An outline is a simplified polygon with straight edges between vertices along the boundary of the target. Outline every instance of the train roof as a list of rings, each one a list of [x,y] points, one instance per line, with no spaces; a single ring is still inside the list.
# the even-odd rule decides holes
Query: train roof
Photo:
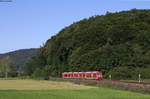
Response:
[[[99,71],[91,71],[89,72],[62,72],[65,73],[102,73]]]

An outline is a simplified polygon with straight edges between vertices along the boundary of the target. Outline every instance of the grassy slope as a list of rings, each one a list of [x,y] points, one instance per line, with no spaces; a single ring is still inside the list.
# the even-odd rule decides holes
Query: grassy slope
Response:
[[[100,87],[101,88],[95,88],[88,86],[78,85],[67,82],[46,81],[42,81],[26,80],[0,80],[0,99],[150,99],[150,95],[145,95],[143,94],[126,91],[117,90],[113,89]]]

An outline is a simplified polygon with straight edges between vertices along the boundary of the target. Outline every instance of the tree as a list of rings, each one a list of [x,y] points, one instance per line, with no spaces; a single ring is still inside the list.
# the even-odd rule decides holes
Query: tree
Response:
[[[108,13],[105,15],[100,16],[96,16],[86,19],[80,21],[73,24],[63,29],[56,35],[50,38],[42,48],[41,48],[36,56],[27,62],[27,63],[31,76],[37,68],[39,68],[45,71],[45,66],[47,71],[51,71],[49,73],[50,76],[55,76],[59,77],[62,72],[68,71],[72,72],[73,71],[101,71],[106,74],[111,71],[117,76],[118,75],[118,79],[125,78],[130,78],[131,76],[129,71],[129,75],[125,75],[127,71],[131,68],[139,68],[141,69],[147,67],[145,66],[150,66],[150,61],[149,63],[150,55],[150,38],[150,10],[139,10],[135,9],[130,11],[125,11],[114,13]],[[148,71],[144,70],[143,71],[148,73]]]
[[[1,74],[5,76],[6,79],[8,76],[8,74],[11,70],[12,62],[9,56],[4,57],[1,61],[0,70]]]

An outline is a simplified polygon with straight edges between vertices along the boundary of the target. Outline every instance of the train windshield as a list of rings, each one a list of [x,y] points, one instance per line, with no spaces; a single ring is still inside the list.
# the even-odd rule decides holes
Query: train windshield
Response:
[[[98,76],[102,76],[102,73],[97,73]]]

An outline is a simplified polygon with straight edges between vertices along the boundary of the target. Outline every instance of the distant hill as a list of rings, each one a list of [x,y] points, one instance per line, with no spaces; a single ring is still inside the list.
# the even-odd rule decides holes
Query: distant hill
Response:
[[[34,48],[30,48],[32,49],[23,49],[10,52],[2,54],[0,54],[0,59],[2,59],[7,56],[11,56],[10,57],[12,61],[14,66],[18,69],[24,66],[26,61],[30,58],[36,55],[38,49]]]
[[[62,72],[98,71],[101,71],[108,77],[107,75],[111,74],[119,79],[124,78],[133,78],[133,79],[137,78],[139,73],[141,73],[143,77],[150,77],[150,10],[145,10],[131,9],[133,10],[113,13],[107,12],[106,15],[99,15],[88,18],[72,24],[69,26],[63,29],[56,35],[50,38],[46,43],[40,50],[36,56],[32,60],[28,61],[28,66],[33,70],[29,70],[33,72],[37,69],[37,71],[43,70],[49,72],[48,74],[52,76],[60,76]]]

